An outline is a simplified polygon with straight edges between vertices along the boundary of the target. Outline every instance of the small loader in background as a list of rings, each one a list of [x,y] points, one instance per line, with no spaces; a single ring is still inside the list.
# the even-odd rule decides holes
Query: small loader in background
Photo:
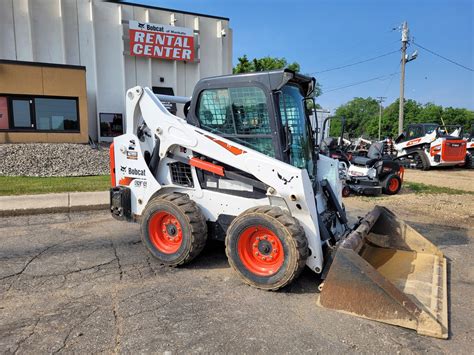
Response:
[[[447,131],[437,124],[431,123],[424,123],[420,124],[410,124],[407,128],[406,133],[402,133],[395,141],[394,147],[397,152],[397,159],[406,166],[424,170],[428,170],[433,167],[444,166],[455,166],[464,164],[466,159],[466,141],[460,137],[455,135],[450,135]]]
[[[421,334],[446,338],[448,333],[446,260],[440,250],[386,208],[377,207],[351,228],[342,205],[338,161],[319,154],[305,103],[311,98],[315,80],[288,70],[274,71],[200,79],[186,108],[186,119],[173,116],[149,88],[134,87],[126,93],[126,133],[114,139],[110,149],[112,182],[111,197],[111,213],[116,219],[140,222],[143,244],[160,263],[172,266],[184,265],[199,256],[208,238],[224,240],[229,264],[245,283],[264,290],[277,290],[291,283],[306,266],[324,280],[318,302],[321,306],[371,319],[414,329]]]

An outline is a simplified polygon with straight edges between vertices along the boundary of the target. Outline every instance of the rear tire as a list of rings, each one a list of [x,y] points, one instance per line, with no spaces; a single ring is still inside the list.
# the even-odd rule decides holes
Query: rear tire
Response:
[[[142,216],[141,227],[141,236],[144,244],[153,256],[159,260],[162,264],[170,266],[178,266],[188,263],[198,255],[204,247],[207,239],[207,226],[204,217],[195,202],[189,199],[189,195],[178,193],[168,193],[153,199],[149,202]]]
[[[344,186],[342,190],[342,197],[349,197],[351,194],[351,188],[350,190],[349,186]]]
[[[382,182],[382,189],[383,193],[389,195],[393,195],[397,194],[400,190],[402,185],[402,182],[399,176],[395,174],[389,174]]]
[[[309,253],[308,244],[304,231],[297,220],[288,213],[278,207],[263,206],[250,208],[235,218],[228,229],[226,237],[226,253],[231,266],[246,284],[257,288],[267,290],[276,290],[289,284],[300,274],[304,267]]]
[[[472,154],[467,153],[466,156],[465,161],[464,168],[469,169],[473,169],[474,167],[474,159],[472,155]]]

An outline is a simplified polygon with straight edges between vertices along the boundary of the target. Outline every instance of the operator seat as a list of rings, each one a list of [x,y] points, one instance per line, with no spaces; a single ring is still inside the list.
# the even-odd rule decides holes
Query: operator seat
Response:
[[[358,156],[353,156],[351,160],[351,163],[356,165],[360,165],[369,167],[375,164],[376,161],[380,160],[383,156],[382,151],[383,153],[383,142],[376,142],[371,145],[368,151],[367,156],[368,157]]]

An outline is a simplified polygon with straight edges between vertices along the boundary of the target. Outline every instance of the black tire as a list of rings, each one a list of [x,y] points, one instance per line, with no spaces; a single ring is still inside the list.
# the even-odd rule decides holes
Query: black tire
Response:
[[[474,167],[474,161],[473,156],[469,153],[467,153],[466,156],[465,161],[464,168],[469,169],[473,169]]]
[[[351,194],[351,190],[349,186],[344,186],[342,190],[342,197],[349,197]]]
[[[229,263],[246,284],[263,290],[277,290],[291,283],[300,274],[304,267],[309,253],[308,244],[304,231],[298,221],[287,212],[278,207],[262,206],[248,209],[234,219],[228,229],[225,242],[227,255]],[[259,233],[268,233],[257,243],[251,245],[254,249],[256,245],[262,259],[275,257],[274,262],[281,259],[281,266],[277,263],[273,266],[274,270],[267,275],[257,274],[253,272],[251,267],[246,266],[245,247],[245,241],[250,230],[250,241]],[[266,242],[271,251],[265,250]],[[272,248],[282,247],[280,251]],[[274,261],[267,261],[269,263]]]
[[[401,188],[402,184],[400,177],[396,174],[391,173],[382,182],[382,189],[383,193],[389,195],[393,195],[398,194]]]
[[[188,263],[196,257],[203,249],[206,243],[207,237],[207,227],[205,219],[199,208],[194,201],[190,200],[188,195],[180,193],[168,193],[152,199],[146,207],[141,220],[141,237],[144,244],[153,256],[159,260],[162,264],[170,266],[178,266]],[[180,243],[176,242],[167,246],[161,239],[169,238],[174,233],[174,238],[179,237]],[[165,224],[165,220],[159,219],[161,215],[167,216],[167,213],[170,217],[166,221],[176,221],[176,226],[172,223]],[[163,233],[159,232],[163,229]]]
[[[418,155],[420,160],[421,165],[420,166],[421,170],[426,171],[430,170],[431,167],[430,164],[429,160],[424,151],[419,151]]]

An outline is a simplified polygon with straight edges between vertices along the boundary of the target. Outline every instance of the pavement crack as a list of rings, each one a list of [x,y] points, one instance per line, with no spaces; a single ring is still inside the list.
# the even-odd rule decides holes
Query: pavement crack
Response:
[[[32,336],[33,336],[36,330],[36,328],[41,318],[38,318],[35,322],[31,331],[26,337],[22,339],[16,344],[16,348],[13,352],[13,354],[17,354],[22,345]]]
[[[82,319],[74,324],[69,330],[64,338],[62,345],[59,348],[52,352],[54,354],[58,353],[64,349],[68,346],[69,338],[70,338],[72,333],[77,327],[83,323],[93,315],[99,308],[100,307],[96,307]]]
[[[150,260],[149,256],[146,256],[146,261],[148,266],[150,270],[153,274],[154,275],[156,276],[156,273],[152,266],[150,262]]]
[[[123,271],[119,256],[118,257],[117,249],[114,243],[112,241],[112,247],[114,251],[115,258],[117,261],[118,266],[120,274],[118,275],[120,275],[119,279],[122,280],[123,278]]]
[[[15,273],[1,277],[0,280],[0,281],[13,277],[21,275],[28,267],[33,261],[37,259],[47,251],[52,248],[56,246],[61,243],[56,243],[42,250],[38,253],[28,260],[21,270]]]
[[[118,311],[117,292],[115,292],[113,296],[113,308],[112,310],[113,312],[115,329],[114,346],[113,352],[116,354],[120,353],[121,341],[122,334],[123,330],[122,322],[121,318],[118,313]]]

